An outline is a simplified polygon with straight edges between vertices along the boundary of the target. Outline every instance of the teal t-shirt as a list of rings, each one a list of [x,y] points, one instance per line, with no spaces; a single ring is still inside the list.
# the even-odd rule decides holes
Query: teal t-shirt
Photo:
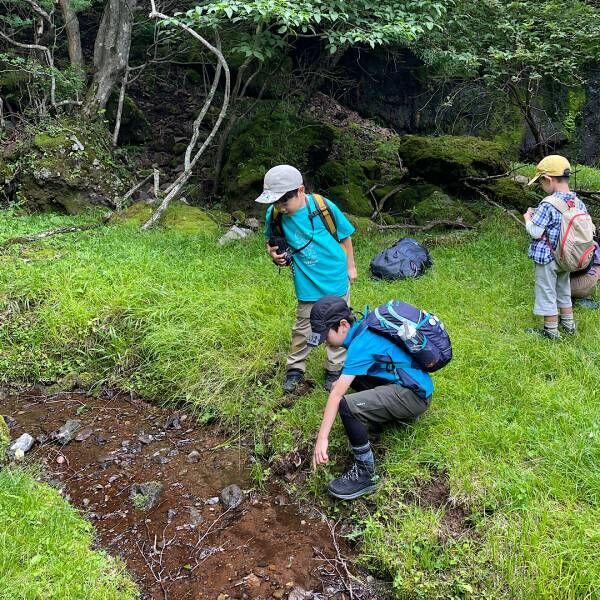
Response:
[[[346,253],[340,244],[327,229],[319,216],[314,217],[311,224],[308,205],[312,210],[316,210],[316,201],[307,195],[307,205],[291,215],[283,214],[281,223],[287,243],[294,249],[302,248],[312,238],[311,242],[302,250],[294,255],[293,278],[298,301],[313,302],[327,295],[345,296],[349,287]],[[338,239],[342,241],[352,235],[355,229],[346,217],[333,202],[326,200],[336,222]],[[265,237],[267,241],[272,234],[270,225],[273,206],[269,206],[266,213]]]
[[[398,384],[413,390],[418,395],[423,398],[428,398],[433,392],[433,383],[429,374],[416,367],[409,353],[404,351],[390,340],[368,329],[364,329],[356,335],[358,323],[354,323],[343,343],[347,350],[347,356],[342,370],[342,374],[358,376],[365,375],[375,377]],[[385,361],[394,363],[393,368]]]

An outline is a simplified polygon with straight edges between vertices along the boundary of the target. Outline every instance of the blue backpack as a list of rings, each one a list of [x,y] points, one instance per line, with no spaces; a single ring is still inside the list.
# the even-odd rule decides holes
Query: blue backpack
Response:
[[[436,315],[421,310],[410,304],[397,300],[393,300],[381,305],[372,311],[366,310],[366,314],[359,325],[359,331],[366,328],[388,339],[405,351],[410,354],[421,370],[428,372],[433,372],[442,368],[449,363],[452,357],[452,345],[448,334],[443,324]],[[403,332],[405,323],[416,333],[403,340],[398,334]]]

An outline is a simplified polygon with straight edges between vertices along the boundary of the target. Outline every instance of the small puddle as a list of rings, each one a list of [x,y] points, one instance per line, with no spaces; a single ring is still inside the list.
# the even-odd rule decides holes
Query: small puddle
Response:
[[[291,502],[280,490],[261,492],[252,489],[249,458],[243,448],[230,447],[214,428],[196,426],[182,413],[171,413],[124,393],[113,394],[106,392],[96,398],[77,393],[65,393],[49,396],[29,392],[18,395],[0,395],[0,413],[15,419],[10,433],[13,439],[26,431],[38,440],[26,459],[43,463],[45,478],[63,490],[64,495],[95,524],[98,545],[113,555],[121,556],[140,586],[144,598],[198,599],[203,598],[286,598],[297,587],[311,592],[306,598],[344,598],[343,585],[334,569],[336,553],[328,526],[320,519],[303,514]],[[130,498],[132,486],[149,481],[160,482],[162,489],[156,505],[148,511],[137,509]],[[63,447],[50,440],[49,435],[69,419],[78,419],[81,423],[77,438]],[[237,509],[227,510],[216,499],[222,489],[234,483],[247,492],[243,504]],[[193,450],[200,454],[193,463],[189,455]]]

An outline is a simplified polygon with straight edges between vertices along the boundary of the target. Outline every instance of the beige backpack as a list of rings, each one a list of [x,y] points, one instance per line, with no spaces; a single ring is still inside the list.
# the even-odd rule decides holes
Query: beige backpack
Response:
[[[560,212],[561,216],[561,222],[559,238],[556,249],[552,251],[553,256],[561,270],[571,272],[577,271],[586,268],[592,260],[596,246],[594,241],[595,227],[589,213],[578,209],[575,205],[571,205],[565,201],[556,197],[551,197],[544,200]]]

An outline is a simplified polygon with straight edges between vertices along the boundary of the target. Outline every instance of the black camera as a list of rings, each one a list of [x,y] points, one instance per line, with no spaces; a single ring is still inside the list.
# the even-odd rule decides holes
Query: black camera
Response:
[[[289,252],[289,246],[285,238],[281,236],[276,236],[274,237],[270,237],[268,241],[268,245],[277,249],[277,254],[285,254],[286,265],[290,265],[292,261],[291,256]]]

